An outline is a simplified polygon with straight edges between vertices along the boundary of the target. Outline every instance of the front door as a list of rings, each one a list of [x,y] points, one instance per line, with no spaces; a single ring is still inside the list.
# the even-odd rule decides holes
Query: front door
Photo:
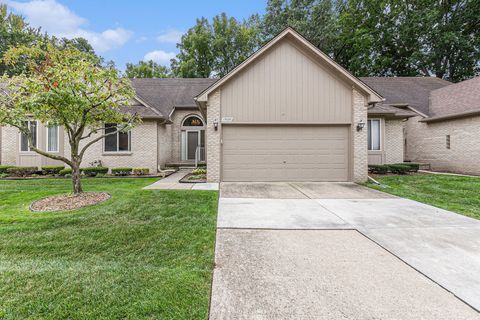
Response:
[[[195,155],[197,148],[199,145],[199,131],[187,131],[187,160],[195,160]]]

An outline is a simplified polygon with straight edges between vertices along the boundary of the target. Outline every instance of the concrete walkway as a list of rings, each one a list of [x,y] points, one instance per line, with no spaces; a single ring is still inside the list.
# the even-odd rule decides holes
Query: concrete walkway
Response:
[[[480,309],[480,221],[410,200],[395,197],[353,184],[298,183],[250,184],[228,183],[221,186],[218,219],[217,249],[211,312],[212,319],[285,319],[289,318],[306,319],[340,318],[345,319],[480,319],[473,308]],[[316,268],[330,271],[323,274],[317,273],[306,266],[312,258]],[[301,278],[295,278],[296,269],[306,271]],[[337,238],[338,243],[322,246],[323,241],[331,244],[330,237]],[[341,256],[345,265],[339,267],[336,254]],[[309,285],[303,282],[302,277],[308,278]],[[319,301],[324,308],[315,305],[314,301]],[[318,316],[318,312],[326,312],[325,317]],[[402,260],[396,260],[388,251]],[[384,301],[376,294],[386,296]],[[339,235],[331,233],[334,228]],[[268,270],[272,275],[262,274]],[[297,303],[305,308],[296,308]],[[284,312],[275,315],[275,310]],[[344,280],[345,273],[351,275]],[[270,265],[270,260],[278,262]],[[456,299],[452,293],[462,300]],[[301,303],[304,298],[306,305]]]
[[[150,185],[143,188],[149,190],[173,190],[179,189],[204,190],[210,190],[214,191],[219,189],[219,183],[181,183],[178,181],[184,177],[184,176],[192,171],[191,169],[181,169],[176,172],[172,174],[165,178],[161,179]]]

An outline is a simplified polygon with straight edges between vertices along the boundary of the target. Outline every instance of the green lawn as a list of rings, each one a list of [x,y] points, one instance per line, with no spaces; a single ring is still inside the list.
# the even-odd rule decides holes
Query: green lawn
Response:
[[[464,177],[458,176],[425,174],[421,175],[376,176],[375,179],[379,182],[388,186],[386,189],[371,183],[368,184],[369,187],[393,194],[402,197],[407,198],[456,212],[473,218],[480,219],[480,178],[472,177]]]
[[[217,193],[206,191],[163,191],[141,190],[143,186],[152,183],[156,179],[83,179],[85,191],[106,191],[113,195],[111,199],[99,205],[71,212],[57,213],[33,213],[27,209],[32,201],[49,195],[70,192],[70,180],[0,181],[0,319],[207,319],[209,298],[213,266]]]

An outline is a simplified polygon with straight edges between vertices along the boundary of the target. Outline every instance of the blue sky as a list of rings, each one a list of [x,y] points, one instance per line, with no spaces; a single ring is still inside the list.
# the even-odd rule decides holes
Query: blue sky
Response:
[[[246,18],[252,14],[257,13],[263,14],[266,6],[266,1],[252,0],[188,0],[165,1],[141,0],[134,1],[116,0],[38,0],[24,1],[0,0],[0,2],[6,2],[9,9],[16,13],[23,15],[32,26],[39,27],[51,34],[58,36],[73,37],[82,36],[88,39],[98,53],[108,60],[113,60],[120,69],[124,69],[127,62],[135,62],[151,58],[162,64],[169,65],[168,61],[177,51],[175,44],[182,33],[195,24],[195,19],[202,16],[211,19],[214,15],[224,12],[239,19]]]

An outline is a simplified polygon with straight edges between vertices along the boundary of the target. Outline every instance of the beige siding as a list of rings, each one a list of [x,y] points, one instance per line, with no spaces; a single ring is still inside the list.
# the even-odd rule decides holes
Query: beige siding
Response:
[[[319,126],[297,125],[293,126],[277,125],[223,125],[223,165],[222,176],[224,181],[347,181],[349,177],[349,126]]]
[[[339,79],[289,40],[285,40],[278,43],[255,62],[222,87],[221,103],[222,107],[221,117],[233,117],[233,123],[322,123],[328,124],[339,123],[351,123],[352,88]]]
[[[407,122],[406,129],[407,148],[406,153],[407,160],[431,164],[433,170],[480,175],[480,116],[433,123],[429,124],[418,121],[423,118],[419,117],[410,118]],[[450,134],[450,149],[446,149],[446,136]]]

